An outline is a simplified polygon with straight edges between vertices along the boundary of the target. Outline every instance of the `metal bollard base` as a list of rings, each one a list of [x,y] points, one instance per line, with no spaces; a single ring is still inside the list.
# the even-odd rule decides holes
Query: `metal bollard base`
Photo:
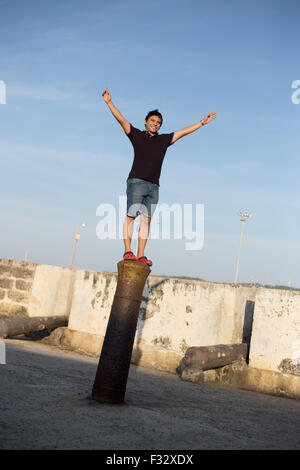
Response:
[[[124,403],[125,391],[111,390],[113,389],[104,388],[100,387],[102,388],[93,389],[92,394],[92,399],[100,403],[105,404],[105,403],[109,404],[115,404],[119,403],[120,404]]]

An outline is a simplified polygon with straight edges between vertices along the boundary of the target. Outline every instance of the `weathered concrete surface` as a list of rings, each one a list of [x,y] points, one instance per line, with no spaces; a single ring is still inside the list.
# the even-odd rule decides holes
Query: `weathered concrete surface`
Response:
[[[28,316],[48,316],[69,315],[71,307],[73,283],[76,272],[68,268],[58,266],[44,265],[38,265],[36,269],[28,305]]]
[[[178,364],[188,347],[195,346],[208,346],[221,343],[230,344],[242,341],[243,333],[246,303],[255,300],[256,288],[192,280],[178,279],[150,276],[147,281],[143,293],[134,345],[132,360],[135,364],[175,373]],[[68,329],[64,333],[62,340],[65,344],[89,353],[99,354],[101,350],[116,286],[116,274],[86,271],[76,271]]]
[[[155,276],[150,276],[144,288],[134,347],[139,348],[140,353],[139,364],[148,365],[150,350],[155,355],[156,351],[167,351],[173,354],[177,363],[177,356],[185,353],[188,346],[208,346],[221,343],[225,344],[240,343],[242,340],[246,302],[255,299],[256,287],[248,287],[192,280],[178,279],[171,279]],[[111,273],[95,273],[88,271],[77,271],[74,286],[74,290],[68,328],[73,331],[104,337],[114,294],[116,286],[116,275]]]
[[[256,295],[255,302],[254,319],[250,350],[250,366],[255,368],[291,374],[300,376],[300,293],[297,291],[291,291],[262,289]]]
[[[204,384],[198,385],[182,381],[174,375],[131,365],[126,394],[127,405],[101,405],[86,398],[90,395],[98,360],[70,351],[66,351],[38,342],[15,340],[5,340],[7,352],[7,365],[0,365],[0,449],[112,449],[117,450],[156,449],[300,449],[300,401]]]

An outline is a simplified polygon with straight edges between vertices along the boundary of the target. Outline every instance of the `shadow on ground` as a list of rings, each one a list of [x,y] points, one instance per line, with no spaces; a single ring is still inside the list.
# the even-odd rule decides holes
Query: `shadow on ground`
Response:
[[[1,384],[0,389],[0,415],[1,449],[103,449],[112,450],[169,449],[300,449],[300,401],[242,390],[204,384],[200,385],[181,381],[177,376],[141,367],[131,366],[127,386],[125,405],[102,405],[90,399],[97,366],[98,359],[50,346],[37,341],[11,339],[6,341],[6,365],[0,365]]]

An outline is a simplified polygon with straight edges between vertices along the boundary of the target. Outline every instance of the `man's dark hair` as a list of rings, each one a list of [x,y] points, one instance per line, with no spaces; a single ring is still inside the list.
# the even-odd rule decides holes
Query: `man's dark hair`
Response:
[[[146,122],[151,116],[158,116],[161,120],[161,126],[163,122],[163,119],[161,113],[157,110],[159,109],[155,109],[155,110],[150,111],[145,118]]]

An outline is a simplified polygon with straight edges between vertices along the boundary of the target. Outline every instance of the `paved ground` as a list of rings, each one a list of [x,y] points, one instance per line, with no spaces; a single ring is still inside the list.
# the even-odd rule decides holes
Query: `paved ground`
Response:
[[[6,341],[6,365],[0,365],[0,449],[82,449],[131,450],[244,449],[300,449],[300,401],[218,386],[198,385],[181,381],[177,376],[140,367],[131,366],[128,382],[125,405],[101,405],[89,399],[95,375],[98,359],[63,350],[35,341],[13,339]]]

